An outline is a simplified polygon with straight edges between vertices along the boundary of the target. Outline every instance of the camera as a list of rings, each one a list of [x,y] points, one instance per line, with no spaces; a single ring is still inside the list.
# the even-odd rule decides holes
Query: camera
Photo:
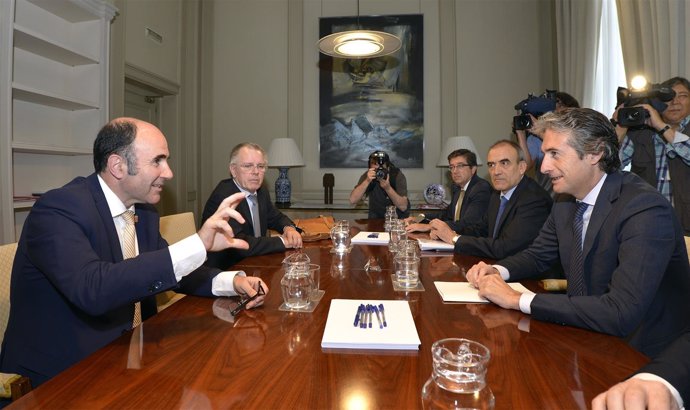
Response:
[[[632,91],[623,87],[618,87],[617,92],[617,106],[623,104],[623,108],[619,109],[618,114],[618,123],[622,126],[635,129],[644,127],[646,120],[650,114],[642,107],[634,107],[637,105],[645,103],[650,105],[661,114],[667,107],[666,102],[671,101],[675,96],[675,92],[672,88],[663,86],[656,84],[652,84],[648,89]]]
[[[529,114],[537,118],[546,113],[555,110],[557,101],[556,95],[557,91],[547,89],[542,95],[536,96],[529,94],[527,98],[517,103],[514,108],[520,111],[520,115],[514,116],[513,121],[513,126],[515,130],[525,130],[531,128],[533,125]]]
[[[375,178],[381,180],[387,178],[388,174],[388,169],[383,166],[389,163],[389,156],[385,152],[381,151],[376,151],[370,155],[369,160],[370,165],[373,161],[377,167],[375,170]]]

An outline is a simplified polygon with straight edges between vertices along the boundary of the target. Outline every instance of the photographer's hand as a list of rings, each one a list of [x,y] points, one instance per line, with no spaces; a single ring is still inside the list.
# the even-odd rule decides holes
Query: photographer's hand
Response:
[[[376,178],[376,168],[374,167],[371,168],[370,167],[367,173],[367,181],[366,179],[367,185]]]
[[[390,186],[391,188],[389,177],[390,179],[390,173],[387,173],[385,179],[378,179],[381,188],[387,191]]]
[[[620,109],[623,108],[623,104],[619,104],[621,105],[617,106],[612,116],[612,122],[616,125],[614,126],[618,139],[619,143],[623,143],[622,142],[624,138],[627,134],[628,128],[619,124],[618,119],[618,114]]]
[[[666,122],[655,108],[648,104],[640,104],[639,106],[643,107],[649,114],[649,118],[646,120],[646,124],[653,128],[653,129],[657,131],[661,131],[665,129],[668,124]],[[661,136],[669,143],[673,142],[675,136],[675,132],[663,132]]]

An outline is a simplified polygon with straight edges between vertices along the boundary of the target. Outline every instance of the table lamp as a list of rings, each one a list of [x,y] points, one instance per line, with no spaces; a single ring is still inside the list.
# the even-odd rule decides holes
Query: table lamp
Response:
[[[443,148],[440,155],[437,165],[437,167],[448,167],[448,155],[455,150],[464,148],[472,152],[476,155],[477,159],[477,165],[482,165],[483,164],[480,156],[470,136],[455,136],[447,139]]]
[[[276,138],[271,143],[268,152],[268,159],[269,167],[279,169],[279,176],[275,182],[276,206],[280,208],[288,208],[290,205],[291,189],[291,183],[288,177],[288,169],[291,167],[305,166],[301,153],[294,140],[290,138]]]

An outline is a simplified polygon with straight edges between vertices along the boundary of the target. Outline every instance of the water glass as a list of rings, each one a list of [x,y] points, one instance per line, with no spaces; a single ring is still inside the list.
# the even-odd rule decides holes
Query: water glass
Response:
[[[385,233],[390,231],[391,223],[393,220],[397,219],[397,216],[396,207],[392,205],[386,207],[386,212],[384,218],[384,229]]]
[[[309,264],[309,272],[312,282],[312,286],[311,299],[313,300],[319,297],[320,276],[320,265],[316,264]]]
[[[403,220],[398,219],[394,219],[391,223],[389,234],[389,251],[395,253],[398,249],[398,243],[402,240],[407,240],[407,233],[405,229],[405,225]]]
[[[413,288],[417,286],[419,281],[419,269],[420,259],[421,258],[407,255],[399,255],[394,258],[395,276],[398,285],[403,288]]]
[[[404,255],[409,256],[416,257],[420,257],[421,251],[418,245],[418,240],[405,239],[399,241],[397,245],[397,251],[396,256]]]
[[[291,309],[298,309],[308,307],[311,301],[313,287],[313,281],[311,276],[309,264],[299,263],[292,263],[287,266],[281,282],[281,290],[285,306]]]

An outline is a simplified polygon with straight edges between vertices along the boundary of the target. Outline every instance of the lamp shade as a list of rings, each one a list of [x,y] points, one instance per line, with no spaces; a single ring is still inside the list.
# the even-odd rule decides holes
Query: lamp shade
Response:
[[[339,32],[324,37],[318,41],[319,50],[323,53],[334,57],[356,59],[379,57],[393,53],[400,49],[401,45],[401,40],[396,36],[386,32],[366,30],[355,30],[351,31]]]
[[[289,138],[276,138],[271,143],[268,152],[268,161],[269,167],[279,168],[282,167],[294,167],[305,166],[304,161],[299,149],[293,139]]]
[[[455,136],[447,139],[443,148],[437,164],[438,167],[448,167],[448,155],[455,150],[464,148],[476,154],[477,160],[477,164],[482,165],[483,163],[472,140],[470,136]]]

